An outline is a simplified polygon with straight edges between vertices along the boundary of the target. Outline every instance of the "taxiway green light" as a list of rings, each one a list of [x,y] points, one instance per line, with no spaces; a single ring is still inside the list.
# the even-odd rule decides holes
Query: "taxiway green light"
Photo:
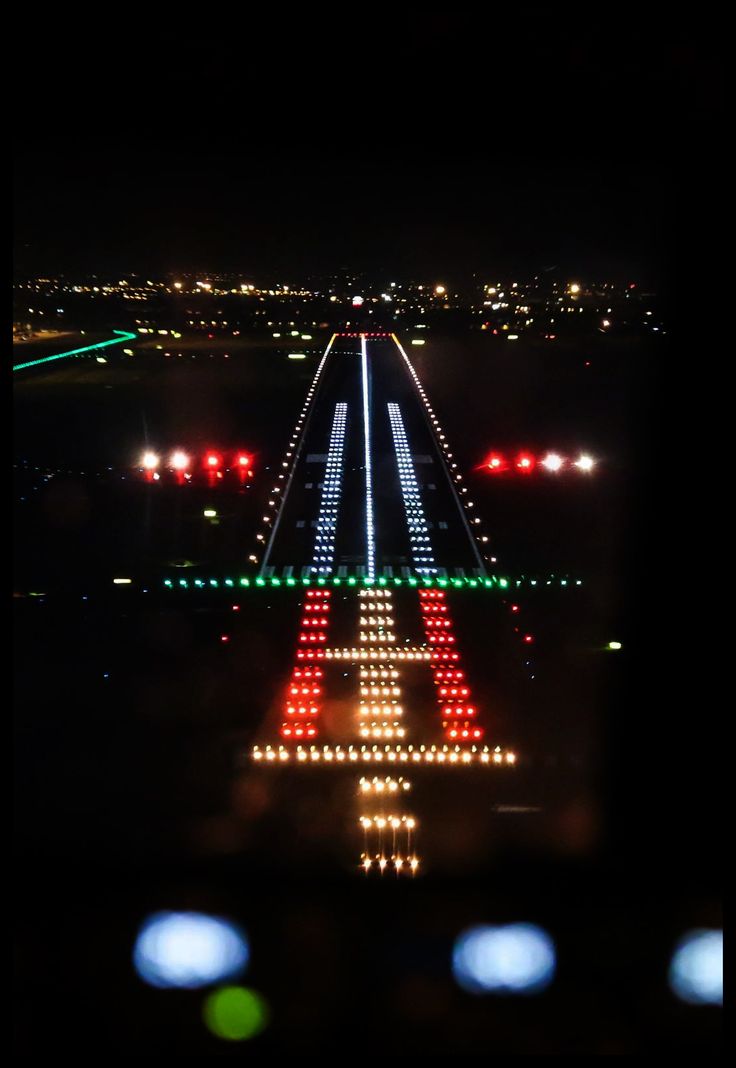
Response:
[[[108,341],[98,343],[73,350],[34,360],[24,362],[13,366],[12,370],[17,371],[30,367],[85,353],[102,349],[112,345],[123,343],[123,342],[136,339],[136,334],[114,330],[113,333],[120,335]]]
[[[232,986],[218,989],[206,998],[203,1008],[203,1018],[208,1030],[219,1038],[231,1041],[242,1041],[252,1038],[264,1029],[268,1023],[268,1007],[263,998],[254,991],[243,987]]]

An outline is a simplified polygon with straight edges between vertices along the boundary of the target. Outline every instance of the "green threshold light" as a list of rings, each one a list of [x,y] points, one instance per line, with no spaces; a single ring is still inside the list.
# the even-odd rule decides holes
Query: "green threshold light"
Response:
[[[268,588],[280,587],[340,585],[371,587],[377,583],[383,586],[389,584],[389,580],[350,576],[346,578],[304,578],[300,579],[258,576],[254,578],[242,576],[236,579],[228,577],[223,579],[211,578],[206,580],[199,578],[192,580],[195,588],[218,588],[222,582],[226,587],[238,586],[244,588],[252,586]],[[422,578],[421,583],[422,588],[432,587],[458,589],[508,589],[511,579],[493,576],[480,579],[467,577],[448,579],[440,578],[434,579]],[[416,578],[411,576],[407,578],[394,578],[390,580],[394,587],[416,588],[421,582]],[[529,585],[536,586],[537,579],[515,580],[515,586]],[[569,584],[568,580],[547,580],[546,585],[557,584],[565,588]],[[178,585],[182,588],[190,588],[188,579],[178,578]],[[169,577],[163,580],[164,587],[171,588],[175,585]],[[607,648],[616,649],[621,648],[620,644],[613,642]],[[575,580],[576,587],[582,585],[582,580]]]
[[[13,366],[12,371],[17,371],[42,364],[105,348],[109,346],[119,344],[129,340],[136,340],[136,334],[115,330],[112,332],[119,336],[109,340],[58,354],[21,363]]]

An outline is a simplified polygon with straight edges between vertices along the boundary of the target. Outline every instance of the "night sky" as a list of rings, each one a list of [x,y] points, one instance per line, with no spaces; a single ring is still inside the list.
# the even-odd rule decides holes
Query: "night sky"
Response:
[[[445,279],[460,285],[475,273],[532,272],[552,266],[587,276],[660,282],[669,257],[670,230],[688,160],[677,162],[683,129],[694,147],[711,113],[722,72],[688,29],[651,27],[549,12],[530,19],[435,14],[374,15],[366,25],[298,17],[285,29],[257,17],[231,36],[213,27],[117,31],[110,41],[94,27],[60,48],[52,27],[33,39],[32,62],[21,66],[15,117],[16,273],[217,270],[298,278],[339,267]]]

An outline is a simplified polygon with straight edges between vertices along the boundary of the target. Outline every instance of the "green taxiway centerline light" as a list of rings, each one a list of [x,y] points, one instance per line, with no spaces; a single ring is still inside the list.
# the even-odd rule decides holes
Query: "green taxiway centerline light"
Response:
[[[352,586],[356,585],[357,581],[355,577],[351,576],[349,576],[347,582],[348,580],[348,584]]]
[[[169,578],[164,580],[164,585],[170,588],[173,586],[172,582]]]
[[[234,583],[232,579],[227,578],[223,581],[225,585],[231,587],[235,584]]]
[[[188,581],[185,579],[180,579],[179,582],[179,586],[184,588],[188,588]]]
[[[265,584],[265,579],[260,576],[256,578],[256,585],[260,586],[264,586]]]
[[[281,579],[277,577],[272,577],[271,580],[271,586],[280,586],[281,584]]]
[[[128,340],[132,340],[137,339],[137,335],[122,331],[114,330],[113,333],[121,335],[110,340],[54,355],[13,365],[12,370],[16,371],[37,365],[108,347],[109,345],[119,344]]]
[[[241,577],[239,581],[241,587],[248,587],[250,584],[250,579],[246,577]]]
[[[292,587],[296,585],[296,581],[293,577],[289,577],[285,580],[287,585]]]

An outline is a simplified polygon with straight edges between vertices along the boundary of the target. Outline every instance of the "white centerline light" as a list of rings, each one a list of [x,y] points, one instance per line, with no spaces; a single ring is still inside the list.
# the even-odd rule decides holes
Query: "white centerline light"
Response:
[[[342,467],[347,415],[347,403],[340,402],[336,405],[329,444],[319,512],[312,561],[311,572],[325,575],[333,572],[335,541],[339,503],[341,493]]]
[[[367,349],[365,336],[361,334],[361,366],[365,452],[366,538],[367,578],[375,578],[375,541],[373,507],[371,450],[370,433],[370,414]]]
[[[421,498],[399,405],[395,403],[388,403],[388,410],[396,455],[400,484],[407,520],[413,562],[416,572],[423,575],[436,574],[435,560],[431,547],[426,520],[421,502]]]

